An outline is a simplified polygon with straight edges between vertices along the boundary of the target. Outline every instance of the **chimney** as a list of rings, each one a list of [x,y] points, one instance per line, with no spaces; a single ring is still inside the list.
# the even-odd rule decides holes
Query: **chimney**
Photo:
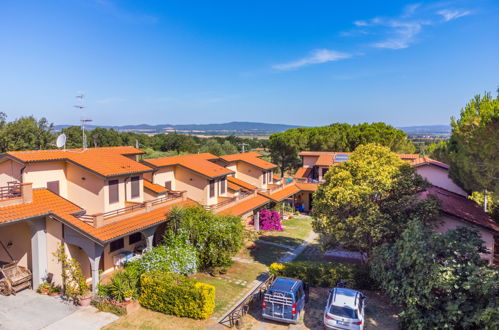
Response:
[[[31,203],[33,199],[33,196],[32,183],[21,183],[21,194],[23,203]]]

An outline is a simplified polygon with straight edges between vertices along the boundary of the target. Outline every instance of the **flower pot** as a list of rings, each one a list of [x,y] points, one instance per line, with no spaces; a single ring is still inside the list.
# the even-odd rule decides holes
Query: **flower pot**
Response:
[[[86,296],[78,298],[78,304],[81,306],[89,306],[91,302],[92,297],[90,296]]]
[[[61,293],[59,292],[49,292],[48,295],[53,297],[56,296],[57,296]]]

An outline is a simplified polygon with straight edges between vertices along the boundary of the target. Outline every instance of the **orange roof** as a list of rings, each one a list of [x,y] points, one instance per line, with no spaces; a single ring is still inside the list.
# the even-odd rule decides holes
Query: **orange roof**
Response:
[[[417,158],[412,160],[411,163],[412,165],[418,167],[416,166],[429,165],[433,165],[441,167],[445,169],[449,169],[450,166],[449,165],[432,159],[428,157],[420,157],[422,158]]]
[[[143,180],[144,188],[149,190],[157,194],[165,193],[166,192],[170,191],[169,189],[160,185],[156,184],[153,183],[148,180],[145,179]]]
[[[244,181],[231,176],[228,176],[227,179],[229,183],[232,183],[239,186],[249,190],[255,190],[257,187],[251,184]]]
[[[299,154],[299,156],[313,156],[318,157],[322,155],[328,155],[333,154],[333,152],[327,151],[301,151]]]
[[[420,157],[419,154],[398,154],[399,158],[401,158],[403,160],[412,160]]]
[[[32,202],[28,203],[12,205],[3,207],[0,207],[0,223],[6,223],[31,218],[37,216],[47,215],[53,213],[70,214],[83,211],[81,208],[65,199],[45,189],[33,189],[33,196]]]
[[[268,203],[269,199],[265,198],[264,196],[258,195],[256,196],[248,199],[241,202],[236,205],[224,210],[219,213],[226,215],[233,215],[240,216],[249,212]]]
[[[228,189],[235,191],[239,191],[243,188],[231,182],[228,182],[227,185]]]
[[[308,178],[310,176],[311,168],[306,168],[302,167],[298,169],[295,175],[295,177],[300,178]]]
[[[332,153],[330,154],[321,154],[318,158],[315,164],[315,165],[320,166],[329,166],[333,164],[334,162],[334,154]]]
[[[275,174],[271,177],[273,177],[273,180],[278,181],[282,179],[281,177]]]
[[[291,184],[280,190],[270,194],[259,192],[259,194],[272,200],[275,201],[279,202],[299,192],[300,192],[300,190],[296,184]]]
[[[229,155],[221,156],[222,159],[228,162],[234,162],[241,161],[262,169],[266,170],[275,168],[278,166],[259,158],[263,156],[256,152],[248,152],[246,153],[241,153]]]
[[[5,155],[18,161],[24,163],[31,163],[53,161],[66,161],[72,163],[104,177],[108,177],[136,173],[141,173],[151,171],[151,169],[144,165],[125,156],[144,153],[133,147],[107,147],[105,148],[90,148],[85,150],[79,149],[53,150],[17,151],[8,151]]]
[[[191,170],[209,178],[214,178],[223,176],[234,173],[234,172],[210,161],[213,160],[218,159],[218,157],[208,153],[203,153],[201,154],[195,154],[183,155],[153,159],[147,159],[143,160],[144,163],[156,168],[170,166],[180,166]]]
[[[178,206],[197,205],[194,201],[190,200],[182,201],[160,208],[155,209],[149,212],[143,213],[97,228],[77,218],[73,214],[83,211],[81,208],[65,199],[45,189],[33,189],[33,201],[29,203],[0,207],[0,223],[8,223],[27,219],[38,216],[50,215],[59,220],[64,222],[71,227],[80,232],[84,235],[102,243],[114,239],[167,220],[167,212],[173,207]]]
[[[318,188],[319,184],[317,183],[296,183],[296,186],[302,191],[316,191]]]

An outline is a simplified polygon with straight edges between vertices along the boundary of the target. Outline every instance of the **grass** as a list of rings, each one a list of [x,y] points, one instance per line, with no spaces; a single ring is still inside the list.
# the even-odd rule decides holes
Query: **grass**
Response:
[[[222,278],[227,277],[234,280],[246,281],[248,285],[261,274],[266,271],[266,267],[261,264],[251,264],[239,262],[234,262],[226,274],[222,277],[215,278],[207,274],[200,273],[191,277],[198,281],[215,286],[216,301],[215,310],[216,314],[221,312],[238,296],[248,288],[244,285],[228,282]]]
[[[295,216],[291,219],[282,221],[283,229],[285,230],[278,232],[267,232],[262,235],[259,239],[290,246],[295,247],[300,245],[305,240],[312,230],[312,218],[305,216]]]
[[[217,278],[201,273],[191,276],[198,281],[213,285],[216,289],[216,297],[215,316],[220,317],[243,293],[248,291],[250,283],[263,273],[267,271],[267,267],[273,262],[277,261],[289,251],[288,249],[259,242],[252,248],[243,247],[235,257],[248,260],[248,263],[235,261],[226,274]],[[166,315],[141,308],[139,311],[121,318],[104,329],[203,329],[214,325],[214,319],[200,321]],[[312,231],[311,218],[302,216],[298,216],[283,222],[284,230],[280,232],[267,232],[260,236],[259,239],[292,246],[299,246]],[[246,281],[246,285],[236,284],[234,280]],[[231,282],[223,279],[230,278]]]

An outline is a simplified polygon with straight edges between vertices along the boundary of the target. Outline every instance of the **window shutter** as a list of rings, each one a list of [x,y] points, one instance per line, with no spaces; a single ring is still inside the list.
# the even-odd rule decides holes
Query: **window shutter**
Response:
[[[47,182],[47,189],[52,192],[58,195],[59,195],[60,190],[59,189],[59,181],[49,181],[51,182]]]
[[[226,190],[226,180],[224,177],[220,182],[220,194],[225,194]]]
[[[164,186],[166,186],[164,187],[170,190],[173,188],[171,188],[172,184],[172,181],[166,181]]]
[[[131,197],[134,198],[139,197],[140,195],[140,177],[138,176],[136,176],[131,178]]]
[[[209,183],[209,195],[210,197],[214,197],[215,195],[215,182],[214,180],[210,180]]]
[[[117,180],[110,180],[108,184],[109,194],[109,202],[110,204],[119,202],[119,181]]]

